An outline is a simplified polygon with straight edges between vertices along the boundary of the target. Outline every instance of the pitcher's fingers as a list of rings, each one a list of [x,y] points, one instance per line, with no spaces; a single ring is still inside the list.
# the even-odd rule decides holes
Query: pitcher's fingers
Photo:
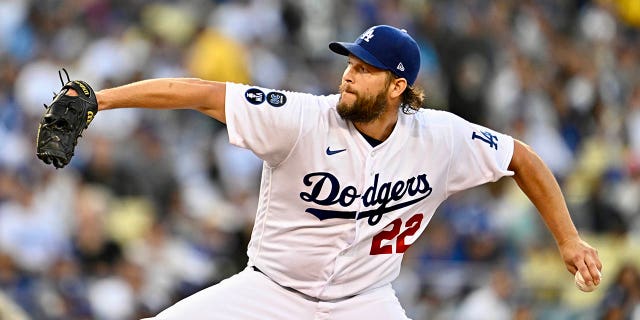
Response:
[[[585,262],[588,268],[588,271],[591,277],[593,282],[595,285],[599,285],[601,280],[601,264],[600,262],[600,267],[599,269],[598,264],[599,260],[596,261],[595,259],[587,256],[586,258],[585,256]],[[586,276],[584,280],[587,280]]]
[[[590,270],[585,261],[585,259],[581,259],[575,262],[578,271],[576,272],[580,272],[584,280],[587,285],[592,285],[594,282],[593,278],[591,274]]]
[[[588,267],[591,275],[593,279],[595,285],[598,285],[600,283],[601,279],[602,262],[600,260],[597,249],[594,248],[586,255],[584,260]]]
[[[603,267],[602,263],[600,259],[597,250],[594,257],[595,261],[595,262],[597,269],[601,272]]]

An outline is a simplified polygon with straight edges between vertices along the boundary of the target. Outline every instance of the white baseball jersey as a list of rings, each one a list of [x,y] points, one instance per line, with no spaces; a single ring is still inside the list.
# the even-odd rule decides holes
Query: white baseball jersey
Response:
[[[322,300],[337,299],[350,296],[388,284],[399,275],[402,255],[424,230],[439,205],[453,193],[513,174],[508,168],[513,152],[513,138],[468,122],[448,112],[423,109],[413,114],[398,113],[398,121],[391,135],[378,146],[372,147],[350,122],[342,120],[335,109],[339,95],[324,96],[280,91],[227,83],[226,92],[226,119],[230,143],[251,150],[264,161],[258,210],[248,251],[249,265],[255,266],[277,283]]]

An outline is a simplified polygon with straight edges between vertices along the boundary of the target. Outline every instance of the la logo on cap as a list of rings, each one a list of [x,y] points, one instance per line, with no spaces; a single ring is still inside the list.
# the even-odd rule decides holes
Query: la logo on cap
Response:
[[[360,38],[364,40],[365,42],[369,42],[371,38],[375,37],[374,36],[374,32],[375,28],[371,28],[366,31],[366,32],[362,34]]]

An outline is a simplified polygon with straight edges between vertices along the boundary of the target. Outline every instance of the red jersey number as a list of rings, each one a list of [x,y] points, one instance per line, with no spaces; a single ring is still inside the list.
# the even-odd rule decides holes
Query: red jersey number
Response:
[[[399,218],[391,222],[385,229],[391,226],[391,230],[383,230],[373,237],[370,252],[371,255],[386,254],[390,254],[394,253],[394,249],[393,244],[388,244],[382,245],[383,241],[389,242],[395,239],[395,253],[404,253],[412,244],[406,244],[405,240],[407,237],[415,235],[420,228],[424,216],[422,213],[418,213],[407,220],[405,224],[404,223],[405,228],[402,232],[402,219]]]

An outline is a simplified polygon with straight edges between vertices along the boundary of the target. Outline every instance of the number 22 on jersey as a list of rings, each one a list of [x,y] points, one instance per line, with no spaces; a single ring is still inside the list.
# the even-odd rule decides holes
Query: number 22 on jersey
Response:
[[[424,217],[423,213],[419,213],[409,218],[403,226],[403,220],[399,218],[394,220],[381,231],[373,237],[370,251],[370,255],[388,254],[397,253],[403,253],[412,245],[405,242],[406,238],[415,235],[418,230],[419,230]],[[388,244],[382,244],[384,240]],[[393,241],[395,238],[395,247]]]

